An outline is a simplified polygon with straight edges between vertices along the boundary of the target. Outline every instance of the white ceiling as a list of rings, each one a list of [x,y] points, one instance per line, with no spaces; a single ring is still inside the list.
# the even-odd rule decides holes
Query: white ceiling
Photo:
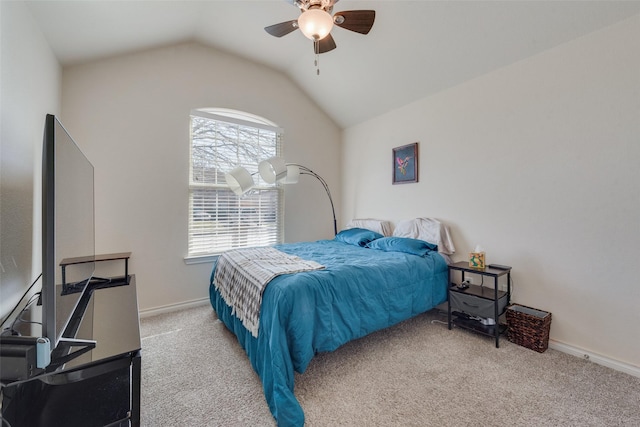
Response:
[[[340,127],[345,128],[571,40],[640,13],[640,1],[457,1],[341,0],[333,10],[376,9],[376,21],[370,33],[366,36],[335,27],[332,32],[338,48],[320,56],[320,76],[316,75],[312,43],[297,31],[281,38],[272,37],[263,30],[265,26],[298,18],[299,11],[286,0],[134,1],[48,1],[26,1],[34,17],[61,63],[67,65],[121,53],[183,41],[196,40],[283,71],[315,100]]]

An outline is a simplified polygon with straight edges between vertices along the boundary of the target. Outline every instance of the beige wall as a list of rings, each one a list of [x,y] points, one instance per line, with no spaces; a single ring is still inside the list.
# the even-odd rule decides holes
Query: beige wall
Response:
[[[0,124],[0,314],[3,318],[41,272],[41,211],[40,194],[42,140],[46,113],[57,114],[60,109],[60,88],[61,68],[24,2],[0,1],[0,38],[1,42],[0,75],[1,110]],[[39,290],[39,282],[33,289]]]
[[[549,311],[554,315],[550,334],[553,341],[640,367],[640,276],[636,270],[640,231],[640,15],[623,22],[345,130],[343,153],[343,218],[374,217],[396,220],[432,215],[450,224],[457,250],[456,260],[465,259],[466,253],[479,243],[486,249],[488,261],[513,266],[515,288],[513,301]],[[393,186],[391,182],[391,148],[420,141],[420,183]]]
[[[188,173],[189,159],[189,111],[194,108],[219,107],[241,110],[265,117],[285,129],[285,154],[287,161],[301,163],[315,170],[328,181],[336,199],[340,201],[340,164],[334,160],[339,157],[340,130],[302,91],[279,72],[202,45],[188,43],[121,56],[65,68],[63,72],[62,97],[62,122],[95,166],[96,222],[96,253],[132,251],[131,270],[136,274],[141,311],[206,298],[212,263],[186,265],[183,259],[187,251]],[[287,241],[310,240],[333,237],[330,208],[323,189],[318,182],[302,177],[298,185],[286,187],[285,237]]]

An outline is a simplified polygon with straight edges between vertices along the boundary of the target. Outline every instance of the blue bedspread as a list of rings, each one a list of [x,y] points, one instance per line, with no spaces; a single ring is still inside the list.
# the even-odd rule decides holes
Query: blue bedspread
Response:
[[[436,252],[430,252],[423,257],[397,252],[388,252],[360,247],[330,240],[312,242],[277,245],[278,250],[322,263],[327,269],[302,273],[282,275],[272,280],[264,291],[261,311],[259,336],[255,339],[234,315],[211,283],[210,288],[211,303],[218,316],[235,335],[246,351],[253,367],[260,377],[268,405],[279,426],[303,426],[304,414],[294,394],[294,370],[302,374],[316,353],[334,350],[349,341],[390,326],[431,309],[446,300],[448,276],[446,261]],[[215,265],[211,277],[212,283],[215,272]]]

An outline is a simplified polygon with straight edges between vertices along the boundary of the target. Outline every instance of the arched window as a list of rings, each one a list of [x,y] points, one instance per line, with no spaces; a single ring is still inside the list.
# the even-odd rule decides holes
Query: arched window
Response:
[[[218,254],[229,249],[251,246],[265,246],[282,242],[283,228],[282,188],[278,185],[265,183],[257,172],[259,161],[275,156],[280,156],[283,131],[273,123],[263,118],[239,111],[223,109],[200,109],[191,111],[190,130],[190,152],[188,257],[200,257]],[[252,174],[256,185],[251,191],[240,197],[231,191],[225,181],[225,174],[239,166],[245,167]]]

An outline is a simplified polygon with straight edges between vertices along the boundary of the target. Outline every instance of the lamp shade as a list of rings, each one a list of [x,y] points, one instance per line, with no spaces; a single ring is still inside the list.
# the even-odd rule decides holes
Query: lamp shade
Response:
[[[229,172],[225,174],[225,179],[231,190],[236,194],[240,196],[251,189],[254,185],[253,179],[251,175],[244,167],[238,167]]]
[[[300,169],[297,165],[293,165],[289,164],[291,165],[287,165],[287,169],[286,176],[281,182],[284,184],[294,184],[298,183],[300,173]]]
[[[287,167],[283,158],[277,157],[273,157],[266,160],[261,161],[258,166],[259,172],[263,180],[269,184],[272,184],[286,177],[287,175]]]
[[[329,13],[321,9],[311,9],[302,13],[298,19],[298,24],[299,28],[306,37],[312,40],[321,40],[329,34],[333,26],[333,19]]]

